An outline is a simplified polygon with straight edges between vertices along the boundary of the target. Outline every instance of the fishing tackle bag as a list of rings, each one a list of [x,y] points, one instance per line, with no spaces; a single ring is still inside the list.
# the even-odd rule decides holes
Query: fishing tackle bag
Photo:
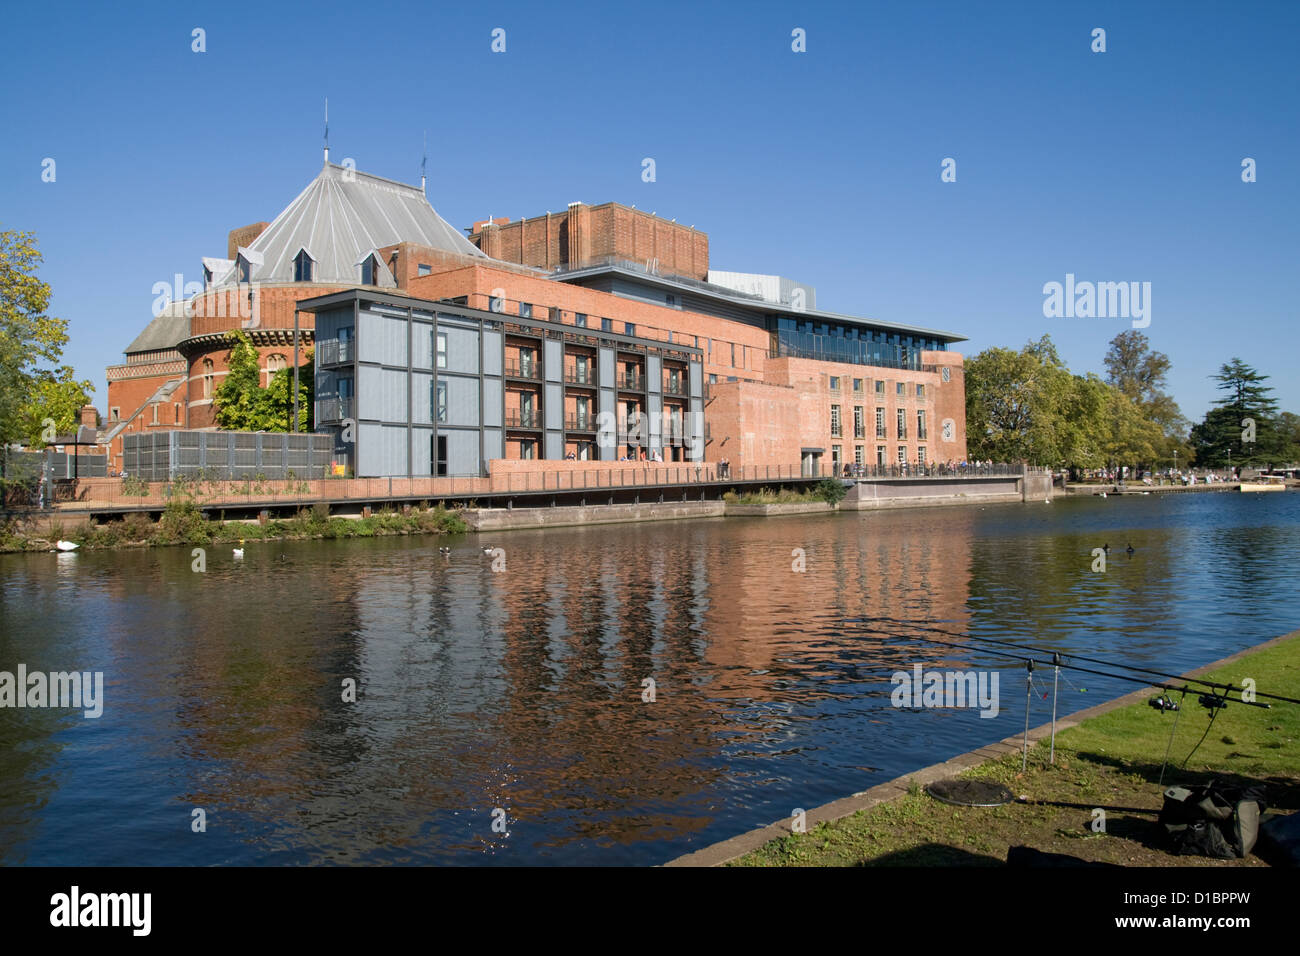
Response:
[[[1164,801],[1158,820],[1175,855],[1198,855],[1224,859],[1231,859],[1246,856],[1254,846],[1258,835],[1260,818],[1267,806],[1263,787],[1225,787],[1211,781],[1205,785],[1193,787],[1169,787],[1164,794]]]

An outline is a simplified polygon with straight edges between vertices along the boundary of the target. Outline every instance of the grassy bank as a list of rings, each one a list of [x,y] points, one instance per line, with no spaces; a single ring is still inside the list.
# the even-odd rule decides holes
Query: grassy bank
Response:
[[[1190,693],[1185,700],[1162,786],[1157,782],[1175,718],[1143,703],[1120,708],[1058,733],[1055,765],[1048,764],[1048,742],[1042,741],[1030,751],[1027,771],[1021,774],[1021,754],[1010,754],[970,769],[961,776],[1000,782],[1030,801],[993,808],[963,808],[937,802],[914,785],[904,797],[772,842],[731,864],[753,866],[953,865],[1002,865],[1011,846],[1022,845],[1093,861],[1132,865],[1259,866],[1259,857],[1225,861],[1192,856],[1172,856],[1165,852],[1154,813],[1142,814],[1124,808],[1159,809],[1164,786],[1204,783],[1212,779],[1227,783],[1266,782],[1270,808],[1288,813],[1300,808],[1300,706],[1278,702],[1270,711],[1234,704],[1221,711],[1207,734],[1208,714]],[[1240,659],[1206,676],[1240,686],[1243,678],[1254,678],[1259,690],[1300,698],[1300,636]],[[1106,809],[1106,832],[1093,832],[1093,807]],[[1204,734],[1204,739],[1185,768],[1181,765]]]
[[[14,523],[0,527],[0,551],[49,551],[56,540],[62,539],[74,542],[87,549],[102,549],[175,545],[201,545],[242,540],[363,538],[390,535],[435,534],[460,534],[469,530],[460,513],[442,507],[414,509],[408,514],[392,510],[377,511],[367,518],[351,519],[329,516],[327,506],[320,505],[300,510],[293,518],[246,523],[207,518],[192,500],[172,500],[156,523],[143,514],[130,514],[123,519],[97,524],[86,522],[65,525],[55,522],[47,536],[39,537],[21,532]]]

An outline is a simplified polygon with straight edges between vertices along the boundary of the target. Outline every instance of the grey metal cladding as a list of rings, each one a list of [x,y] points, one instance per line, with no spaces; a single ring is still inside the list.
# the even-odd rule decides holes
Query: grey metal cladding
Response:
[[[560,384],[548,382],[544,386],[545,391],[543,400],[544,416],[544,424],[547,429],[563,429],[564,402],[562,388]]]
[[[346,167],[327,163],[316,177],[247,248],[263,260],[250,277],[255,281],[294,281],[294,257],[304,248],[314,261],[313,282],[354,284],[360,281],[359,263],[367,252],[402,242],[412,242],[449,252],[492,261],[434,211],[421,189]],[[391,288],[396,284],[382,261],[380,284]]]
[[[646,371],[648,390],[653,393],[662,392],[662,357],[655,354],[648,354],[646,358]]]
[[[554,339],[546,339],[543,344],[543,368],[546,382],[561,382],[563,366],[563,343]]]

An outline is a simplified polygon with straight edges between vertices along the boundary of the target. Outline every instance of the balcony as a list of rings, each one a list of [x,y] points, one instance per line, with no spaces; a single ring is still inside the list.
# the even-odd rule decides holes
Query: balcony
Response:
[[[517,362],[507,362],[505,373],[507,377],[521,378],[532,380],[540,380],[540,369],[538,365],[535,361],[529,362]]]
[[[566,419],[565,428],[571,431],[597,431],[596,419],[595,415],[587,414],[583,415],[571,416]]]
[[[354,409],[354,398],[328,398],[319,400],[318,405],[320,422],[339,422],[353,417]]]
[[[665,380],[663,387],[663,392],[667,395],[682,396],[686,395],[686,387],[684,378],[671,376]]]
[[[864,427],[859,426],[855,426],[853,438],[860,440],[864,440],[866,436]]]
[[[588,369],[569,368],[564,371],[564,380],[566,384],[574,385],[589,386],[595,387],[596,383],[596,376],[594,370]]]
[[[506,413],[506,427],[537,429],[542,427],[540,412],[532,410],[513,410]]]
[[[351,341],[342,341],[335,339],[322,340],[317,345],[317,361],[322,366],[349,363],[354,359],[354,347]]]
[[[618,387],[627,390],[642,391],[645,387],[645,380],[642,374],[635,372],[626,372],[618,376]]]

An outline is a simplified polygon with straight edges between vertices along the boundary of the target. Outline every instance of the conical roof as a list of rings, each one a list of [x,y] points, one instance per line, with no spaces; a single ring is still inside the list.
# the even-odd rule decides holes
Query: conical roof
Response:
[[[400,242],[414,242],[440,250],[480,258],[489,258],[436,213],[421,189],[327,162],[318,175],[248,248],[253,266],[252,281],[295,281],[294,259],[304,249],[314,262],[312,277],[314,282],[356,284],[359,280],[358,264],[370,251]]]

